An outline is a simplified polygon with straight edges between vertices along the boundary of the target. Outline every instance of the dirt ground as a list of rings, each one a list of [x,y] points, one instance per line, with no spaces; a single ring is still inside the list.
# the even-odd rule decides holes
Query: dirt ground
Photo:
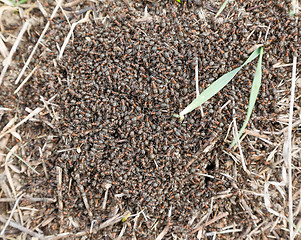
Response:
[[[259,239],[301,239],[300,121],[300,55],[301,51],[299,1],[271,1],[265,0],[229,1],[219,16],[215,17],[223,1],[172,1],[91,0],[87,1],[30,1],[16,6],[12,1],[3,1],[0,10],[1,30],[0,43],[2,66],[0,80],[0,176],[1,180],[0,206],[1,238],[6,239]],[[257,46],[263,46],[262,81],[258,98],[249,123],[239,144],[233,148],[229,148],[235,132],[240,129],[246,117],[252,83],[258,59],[245,66],[221,91],[197,109],[186,115],[183,121],[174,116],[181,111],[215,80],[243,64]]]

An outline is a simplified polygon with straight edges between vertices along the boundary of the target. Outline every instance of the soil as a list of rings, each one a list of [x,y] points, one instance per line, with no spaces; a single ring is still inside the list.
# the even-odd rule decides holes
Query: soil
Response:
[[[278,63],[291,63],[295,52],[300,52],[300,23],[290,14],[290,4],[273,1],[231,1],[218,18],[214,17],[221,3],[214,1],[184,1],[180,4],[175,1],[114,1],[84,2],[79,5],[81,9],[87,8],[92,10],[89,21],[76,26],[61,59],[57,57],[70,28],[63,15],[52,22],[41,47],[37,51],[32,62],[37,68],[30,82],[23,87],[14,102],[19,108],[18,112],[20,120],[29,114],[27,108],[45,107],[37,118],[23,125],[23,131],[28,133],[23,158],[28,159],[33,163],[39,163],[35,169],[39,174],[31,173],[24,181],[23,190],[33,197],[57,199],[52,203],[42,202],[43,210],[36,222],[45,235],[69,232],[85,232],[84,238],[99,239],[135,239],[158,239],[160,232],[165,239],[211,239],[215,232],[231,230],[228,235],[219,235],[218,239],[242,239],[263,223],[270,213],[266,210],[262,196],[254,193],[263,192],[262,171],[276,171],[267,160],[274,147],[278,136],[271,134],[265,142],[255,134],[248,134],[241,143],[248,170],[243,169],[241,156],[238,148],[231,149],[233,118],[240,129],[246,116],[252,82],[258,59],[245,66],[229,84],[200,108],[186,115],[183,121],[174,116],[186,107],[196,96],[195,69],[198,65],[198,78],[201,92],[219,77],[241,65],[250,55],[250,49],[258,44],[264,44],[261,91],[248,126],[262,136],[267,132],[274,133],[284,128],[278,120],[280,112],[276,104],[281,99],[277,91],[282,81],[291,77],[289,68],[273,68]],[[277,228],[273,234],[267,228],[256,236],[276,235],[281,239],[288,239],[287,232]],[[0,101],[8,108],[11,103],[12,93],[0,94]],[[35,43],[41,31],[33,31],[27,41]],[[0,125],[1,130],[10,117],[6,115]],[[275,175],[274,181],[282,181],[280,176]],[[83,15],[73,17],[77,22]],[[275,205],[281,200],[275,197]]]

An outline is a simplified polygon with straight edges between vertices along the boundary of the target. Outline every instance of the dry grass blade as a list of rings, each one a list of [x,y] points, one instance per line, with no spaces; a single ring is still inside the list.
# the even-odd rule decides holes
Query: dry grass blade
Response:
[[[210,220],[205,223],[204,223],[197,227],[193,229],[192,233],[194,233],[198,231],[204,227],[210,225],[215,222],[218,221],[223,218],[229,215],[229,213],[227,212],[223,213],[222,213],[217,216],[214,218]]]
[[[23,194],[19,197],[18,197],[14,205],[12,211],[11,209],[11,213],[4,226],[0,234],[4,239],[5,237],[5,231],[10,222],[15,211],[17,207],[19,202],[23,196],[25,194]]]
[[[29,64],[38,47],[47,31],[50,25],[50,22],[54,17],[56,13],[60,7],[61,3],[62,5],[63,0],[59,0],[58,2],[57,0],[57,4],[50,18],[50,19],[45,26],[44,29],[39,38],[31,53],[22,69],[18,77],[15,82],[15,84],[18,84],[23,75]]]
[[[5,111],[12,111],[12,109],[3,107],[0,107],[0,113],[3,113]]]
[[[291,88],[291,92],[289,108],[289,118],[288,123],[289,121],[288,127],[284,128],[280,133],[284,133],[284,137],[285,139],[283,149],[283,154],[284,164],[282,167],[282,176],[283,180],[281,183],[273,182],[268,182],[265,186],[265,203],[268,211],[284,219],[289,223],[289,227],[290,239],[294,239],[299,232],[298,228],[294,224],[294,218],[293,205],[294,197],[292,196],[293,184],[292,154],[292,130],[294,126],[293,121],[293,116],[295,104],[295,94],[296,76],[297,68],[296,70],[297,62],[297,57],[294,57],[293,60],[292,79]],[[269,200],[266,196],[268,196],[267,189],[269,184],[273,184],[279,192],[283,191],[282,195],[284,199],[285,192],[279,187],[287,187],[288,191],[287,195],[288,199],[286,202],[288,206],[288,218],[282,214],[275,211],[275,210],[271,209],[271,205]],[[294,228],[297,228],[295,232],[294,234]],[[284,209],[287,206],[283,206]]]
[[[124,224],[122,229],[121,230],[119,235],[117,239],[118,240],[122,240],[124,234],[126,230],[127,226],[128,225]]]
[[[5,60],[4,62],[4,66],[1,73],[0,78],[0,84],[1,86],[4,77],[8,68],[9,67],[13,56],[16,51],[19,44],[20,43],[23,36],[25,32],[28,28],[30,23],[30,21],[26,21],[23,26],[19,33],[17,38],[13,46],[12,47],[8,56]]]
[[[7,48],[1,37],[0,38],[0,48],[1,56],[2,54],[3,58],[6,58],[7,57],[9,53]]]
[[[294,228],[293,223],[294,225],[293,212],[293,200],[292,187],[293,189],[292,182],[292,156],[291,152],[292,148],[291,144],[292,132],[293,115],[294,109],[294,98],[295,94],[296,76],[296,69],[297,57],[295,56],[294,55],[293,62],[292,78],[290,106],[289,119],[288,131],[287,138],[287,143],[286,145],[288,149],[287,150],[287,155],[285,161],[287,166],[288,174],[288,189],[289,219],[289,225],[290,239],[293,240],[294,238]]]
[[[8,165],[8,162],[13,153],[17,150],[18,146],[16,144],[12,149],[6,156],[4,167],[5,167],[5,174],[9,183],[10,187],[11,188],[14,195],[16,197],[17,195],[14,184],[14,182],[10,173]]]
[[[35,71],[36,71],[37,67],[34,67],[34,68],[30,73],[19,86],[15,91],[14,93],[15,95],[18,91],[19,93],[19,91],[24,85],[31,77]]]
[[[10,220],[9,223],[5,218],[1,216],[0,217],[0,222],[6,223],[8,222],[8,225],[16,229],[33,237],[35,237],[39,239],[44,239],[42,235],[31,230],[22,226],[19,224],[15,222]]]
[[[121,221],[127,216],[128,216],[129,212],[130,211],[126,211],[123,215],[119,214],[115,216],[114,216],[106,221],[100,224],[99,226],[95,227],[94,232],[96,228],[96,231],[103,229],[107,227],[115,224]]]
[[[58,198],[58,202],[59,208],[58,206],[59,211],[58,212],[59,220],[60,218],[62,222],[63,216],[63,202],[62,198],[63,200],[62,189],[62,168],[58,167],[56,167],[58,175],[57,176],[57,186]],[[60,234],[62,231],[62,229],[60,229]]]
[[[7,134],[12,132],[13,131],[14,131],[21,125],[30,119],[34,116],[40,113],[44,108],[41,108],[39,107],[37,108],[33,111],[26,117],[20,122],[8,130],[0,134],[0,139]]]
[[[78,185],[78,187],[81,193],[83,200],[85,206],[87,210],[90,217],[91,217],[92,219],[93,215],[91,211],[87,198],[86,193],[84,188],[81,184],[80,176],[78,173],[75,175],[75,179]]]
[[[234,121],[234,125],[233,123],[234,129],[233,127],[234,132],[235,140],[237,143],[239,150],[240,154],[240,158],[244,171],[249,175],[250,175],[250,171],[248,170],[246,166],[246,162],[244,158],[243,152],[240,144],[239,136],[237,132],[237,126],[235,118]]]
[[[11,1],[7,0],[1,0],[1,2],[8,6],[14,7],[13,3]]]
[[[63,55],[65,49],[69,41],[76,26],[79,24],[87,22],[89,19],[89,15],[91,11],[88,11],[83,19],[82,19],[77,22],[72,24],[71,28],[60,50],[60,52],[58,58],[59,59],[61,59]]]
[[[48,17],[48,13],[47,12],[44,8],[40,1],[38,0],[37,1],[38,7],[44,16],[44,17]]]
[[[29,168],[33,171],[38,175],[41,175],[32,167],[31,167],[29,163],[28,163],[13,151],[7,147],[5,147],[10,153],[16,157],[21,161]]]
[[[51,203],[55,203],[56,201],[56,199],[52,198],[33,198],[28,196],[24,196],[24,197],[26,201],[37,202]],[[13,198],[0,198],[0,202],[13,202],[16,200]]]
[[[169,229],[169,226],[165,226],[165,227],[162,231],[157,237],[156,240],[162,240],[167,233]]]

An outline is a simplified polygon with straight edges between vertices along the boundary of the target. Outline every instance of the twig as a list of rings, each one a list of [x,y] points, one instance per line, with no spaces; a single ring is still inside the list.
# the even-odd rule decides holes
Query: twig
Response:
[[[22,38],[26,30],[27,30],[30,23],[30,21],[26,21],[23,26],[18,35],[17,39],[15,40],[14,44],[11,49],[9,55],[5,60],[4,66],[1,73],[0,78],[0,85],[1,85],[6,72],[11,63],[12,58],[14,54],[15,53],[18,46],[21,41]]]
[[[261,134],[258,132],[252,130],[244,129],[244,133],[246,133],[248,135],[253,136],[259,138],[267,139],[268,137],[267,135]]]
[[[3,107],[0,107],[0,113],[6,111],[12,111],[12,109]]]
[[[91,223],[90,229],[89,233],[91,234],[94,226],[97,222],[97,220],[93,220]]]
[[[47,170],[47,168],[46,164],[44,160],[43,153],[43,151],[41,147],[37,148],[39,149],[40,157],[40,158],[42,162],[43,169],[45,174],[46,179],[50,178],[49,177]],[[47,143],[44,144],[44,145],[45,146]],[[43,148],[44,150],[44,147]]]

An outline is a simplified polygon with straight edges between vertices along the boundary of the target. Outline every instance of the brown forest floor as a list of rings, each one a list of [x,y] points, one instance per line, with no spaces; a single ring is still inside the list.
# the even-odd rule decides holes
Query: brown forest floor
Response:
[[[29,1],[17,8],[9,1],[1,1],[0,12],[0,47],[3,64],[0,82],[0,206],[1,238],[6,239],[195,239],[301,239],[300,125],[301,109],[300,96],[301,82],[299,77],[301,44],[299,36],[301,29],[298,0],[281,2],[264,0],[230,1],[219,17],[214,17],[223,1],[171,1],[96,1],[65,1],[60,5],[54,1]],[[229,148],[235,127],[240,128],[246,115],[252,81],[258,59],[243,68],[229,84],[200,108],[188,114],[182,122],[173,116],[186,107],[196,96],[196,71],[201,92],[219,77],[241,65],[250,54],[249,50],[258,44],[264,44],[261,90],[249,124],[238,147]],[[14,43],[18,43],[9,62],[9,53],[14,47]]]

